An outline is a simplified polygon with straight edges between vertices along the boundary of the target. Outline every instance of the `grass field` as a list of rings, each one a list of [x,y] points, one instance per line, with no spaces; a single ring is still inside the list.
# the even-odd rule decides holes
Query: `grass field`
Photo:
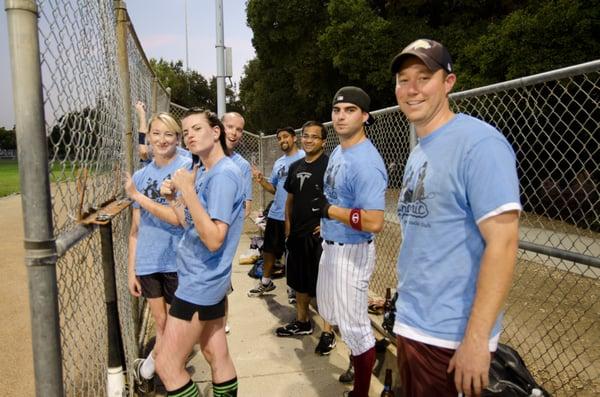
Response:
[[[19,185],[19,181],[18,164],[17,160],[12,160],[0,159],[0,197],[2,197],[15,193],[19,192],[20,187]]]
[[[18,160],[0,159],[0,197],[1,197],[20,192]],[[63,163],[54,163],[52,169],[51,181],[55,181],[54,175],[69,175],[72,171],[70,164],[66,163],[65,169],[63,170]],[[64,180],[64,177],[59,179]]]

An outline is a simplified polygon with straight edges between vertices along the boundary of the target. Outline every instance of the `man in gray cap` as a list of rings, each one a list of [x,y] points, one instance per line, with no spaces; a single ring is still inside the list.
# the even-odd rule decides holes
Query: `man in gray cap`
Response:
[[[391,72],[396,76],[395,94],[400,109],[414,126],[419,140],[409,157],[405,169],[398,209],[402,232],[402,243],[398,259],[398,293],[394,331],[398,336],[398,357],[402,386],[407,396],[436,396],[479,395],[487,384],[491,353],[496,349],[501,329],[501,309],[511,285],[518,244],[518,220],[521,209],[515,154],[511,146],[500,132],[485,122],[464,114],[456,114],[450,109],[448,95],[456,81],[450,56],[445,47],[436,41],[421,39],[410,44],[392,60]]]
[[[313,200],[313,211],[321,213],[321,235],[324,241],[317,284],[317,300],[321,316],[330,324],[339,326],[342,338],[350,349],[355,370],[354,389],[345,395],[355,397],[368,397],[372,369],[375,361],[375,341],[368,314],[368,286],[375,262],[374,234],[382,230],[384,222],[385,196],[388,178],[385,166],[380,154],[365,134],[365,125],[371,125],[375,120],[369,113],[370,98],[361,88],[348,86],[341,88],[333,98],[332,122],[340,143],[332,152],[324,177],[324,188],[321,196]]]

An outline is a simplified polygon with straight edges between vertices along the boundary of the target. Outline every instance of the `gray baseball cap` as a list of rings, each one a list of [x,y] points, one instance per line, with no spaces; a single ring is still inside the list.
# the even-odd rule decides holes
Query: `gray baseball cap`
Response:
[[[375,118],[369,113],[371,101],[369,95],[365,91],[358,87],[352,86],[347,86],[339,89],[333,97],[332,106],[336,105],[338,103],[351,103],[359,107],[364,112],[368,113],[369,117],[365,124],[367,125],[371,125],[375,123]]]
[[[398,72],[403,61],[410,56],[417,56],[433,73],[439,69],[443,69],[448,73],[453,73],[453,68],[452,61],[449,53],[445,47],[440,43],[436,41],[428,39],[418,39],[410,44],[394,57],[391,64],[391,70],[394,75]]]

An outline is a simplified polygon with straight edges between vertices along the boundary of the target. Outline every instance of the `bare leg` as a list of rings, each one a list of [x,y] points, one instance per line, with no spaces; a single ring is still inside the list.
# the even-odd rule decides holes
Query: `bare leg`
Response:
[[[234,365],[229,353],[225,331],[225,317],[217,319],[203,322],[203,325],[200,336],[200,343],[203,355],[211,367],[212,379],[213,383],[221,383],[232,379],[236,377],[236,373]]]
[[[267,252],[263,252],[263,277],[266,278],[270,278],[272,274],[272,270],[276,260],[276,258],[275,254]]]
[[[189,322],[169,315],[167,320],[164,334],[162,339],[160,351],[156,359],[156,369],[163,383],[168,391],[176,390],[187,384],[191,378],[185,368],[186,360],[194,345],[200,337],[202,329],[202,325],[198,318],[197,312]]]
[[[298,321],[305,322],[309,320],[308,309],[311,298],[307,293],[296,292],[296,297],[297,301],[296,303],[297,313],[296,317]]]

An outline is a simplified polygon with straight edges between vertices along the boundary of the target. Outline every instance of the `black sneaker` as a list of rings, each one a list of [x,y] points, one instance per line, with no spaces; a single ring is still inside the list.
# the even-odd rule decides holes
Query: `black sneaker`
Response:
[[[323,332],[320,337],[319,343],[315,349],[315,353],[322,355],[329,355],[331,351],[335,348],[336,344],[336,339],[334,333],[327,332]]]
[[[339,382],[347,384],[349,383],[353,383],[354,379],[354,369],[352,361],[352,358],[350,357],[349,365],[347,371],[342,374],[339,377]]]
[[[313,333],[313,328],[312,324],[310,320],[306,322],[301,322],[295,319],[294,321],[282,327],[279,327],[276,331],[276,335],[280,337],[294,336],[299,335],[309,335]]]
[[[262,296],[264,293],[269,292],[275,289],[276,288],[271,279],[267,285],[262,284],[262,283],[259,279],[258,285],[254,288],[249,291],[248,294],[249,297],[255,297]]]

